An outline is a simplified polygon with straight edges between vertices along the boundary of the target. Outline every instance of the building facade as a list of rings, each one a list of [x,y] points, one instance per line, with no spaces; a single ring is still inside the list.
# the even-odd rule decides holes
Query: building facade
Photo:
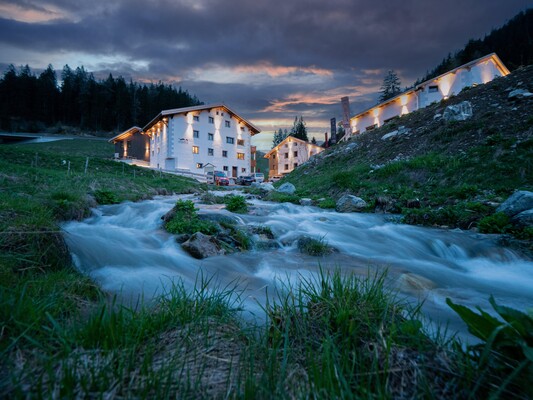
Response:
[[[258,128],[237,114],[227,106],[222,104],[214,104],[167,110],[160,113],[142,129],[142,135],[148,138],[148,161],[151,168],[172,171],[185,171],[203,173],[205,165],[210,164],[217,170],[225,171],[229,177],[235,177],[249,174],[255,171],[255,147],[250,145],[252,136],[260,132]],[[118,142],[128,140],[126,135],[131,129],[111,139],[116,145],[121,146]]]
[[[496,77],[505,76],[510,73],[495,53],[492,53],[454,69],[437,77],[424,82],[398,95],[360,113],[350,119],[351,135],[345,135],[342,140],[345,140],[354,135],[377,128],[398,117],[440,101],[458,93],[465,88],[490,82]]]
[[[269,177],[291,173],[295,168],[309,160],[313,156],[325,150],[324,148],[294,137],[289,136],[263,156],[269,160]]]
[[[149,145],[150,140],[149,136],[145,134],[140,127],[133,127],[112,139],[115,145],[115,158],[127,158],[136,159],[144,161],[149,161]]]

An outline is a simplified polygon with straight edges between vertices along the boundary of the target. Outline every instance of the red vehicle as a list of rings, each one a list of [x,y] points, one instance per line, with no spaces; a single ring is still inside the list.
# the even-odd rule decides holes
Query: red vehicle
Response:
[[[229,184],[229,180],[225,173],[222,171],[216,171],[215,170],[214,175],[215,184],[219,186],[228,186]]]

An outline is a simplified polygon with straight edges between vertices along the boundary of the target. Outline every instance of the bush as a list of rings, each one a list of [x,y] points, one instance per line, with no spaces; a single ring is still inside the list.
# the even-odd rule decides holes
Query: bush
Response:
[[[94,196],[96,200],[100,205],[111,204],[115,204],[120,202],[120,201],[117,195],[113,192],[109,190],[103,189],[101,190],[97,190],[94,192]]]
[[[336,203],[334,199],[330,198],[329,198],[321,201],[317,206],[323,209],[333,209],[336,207]]]
[[[509,232],[512,226],[509,217],[505,213],[500,212],[484,217],[479,221],[478,228],[481,233],[504,233]]]
[[[169,232],[175,234],[192,234],[198,232],[210,235],[215,233],[218,231],[218,227],[210,221],[204,221],[199,219],[193,202],[189,200],[186,201],[178,200],[174,208],[175,215],[165,224],[165,229]]]
[[[247,213],[248,209],[248,207],[244,197],[242,196],[238,195],[236,196],[228,196],[225,198],[226,208],[229,211],[237,213]]]
[[[333,252],[333,248],[329,246],[327,241],[323,237],[319,239],[316,239],[308,237],[303,237],[298,240],[298,248],[301,253],[307,254],[313,256],[318,256],[327,255]]]

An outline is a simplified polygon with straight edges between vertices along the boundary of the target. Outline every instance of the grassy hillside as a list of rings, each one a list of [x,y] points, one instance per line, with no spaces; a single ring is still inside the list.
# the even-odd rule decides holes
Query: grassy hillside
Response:
[[[324,152],[296,170],[284,179],[296,185],[298,197],[338,199],[344,193],[354,194],[364,199],[369,205],[367,211],[405,213],[405,222],[429,225],[442,225],[465,228],[474,228],[482,218],[493,214],[496,206],[517,189],[533,190],[533,99],[508,99],[509,92],[517,87],[533,92],[533,66],[517,70],[510,76],[497,79],[490,83],[465,90],[457,96],[397,119],[371,132],[367,132]],[[462,102],[471,101],[474,116],[466,121],[448,122],[434,118],[436,114],[442,114],[446,106]],[[403,126],[410,133],[382,141],[384,135],[398,129]]]

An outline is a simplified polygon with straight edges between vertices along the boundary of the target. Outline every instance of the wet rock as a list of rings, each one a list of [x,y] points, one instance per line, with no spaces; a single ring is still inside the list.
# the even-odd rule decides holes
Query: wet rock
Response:
[[[533,208],[533,192],[527,191],[517,191],[512,195],[499,206],[496,211],[504,213],[510,217],[512,217],[524,211],[529,210]]]
[[[215,238],[211,236],[200,233],[202,232],[197,232],[191,236],[189,240],[188,240],[182,244],[182,248],[195,258],[200,259],[206,258],[212,256],[222,255],[226,253],[221,247]]]
[[[513,217],[511,218],[512,223],[521,227],[532,227],[533,225],[533,209],[531,209],[519,213]]]
[[[295,186],[291,183],[289,182],[285,182],[287,183],[283,183],[277,190],[278,192],[283,193],[290,194],[294,194],[296,190]]]
[[[344,213],[349,212],[359,212],[363,210],[368,204],[362,199],[358,197],[353,195],[345,194],[337,202],[336,207],[336,211]]]
[[[275,240],[270,239],[272,240],[264,240],[256,242],[254,246],[257,250],[273,250],[281,248],[280,244]]]
[[[161,218],[165,224],[171,220],[173,219],[176,214],[176,212],[175,208],[173,208],[164,215]]]
[[[519,99],[531,97],[533,96],[533,93],[530,93],[529,91],[522,89],[515,89],[510,92],[508,96],[508,99]]]
[[[450,105],[446,107],[443,113],[443,119],[446,121],[463,121],[468,119],[473,116],[472,106],[469,101],[464,101],[455,105]]]
[[[275,190],[274,186],[270,183],[264,183],[260,185],[260,189],[270,192]]]
[[[313,202],[312,199],[308,198],[304,198],[300,199],[300,205],[305,206],[312,206]]]
[[[412,293],[435,288],[436,286],[434,282],[428,279],[416,274],[410,273],[406,273],[399,276],[398,282],[402,290]]]
[[[239,223],[239,221],[238,217],[227,215],[226,215],[219,213],[201,213],[203,214],[198,214],[199,219],[202,220],[209,221],[213,222],[217,224],[221,224],[234,225]]]
[[[378,196],[375,201],[375,212],[385,212],[389,211],[392,207],[393,203],[391,198],[387,196]]]
[[[174,236],[177,243],[181,244],[185,242],[190,239],[191,235],[189,234],[178,234]]]

